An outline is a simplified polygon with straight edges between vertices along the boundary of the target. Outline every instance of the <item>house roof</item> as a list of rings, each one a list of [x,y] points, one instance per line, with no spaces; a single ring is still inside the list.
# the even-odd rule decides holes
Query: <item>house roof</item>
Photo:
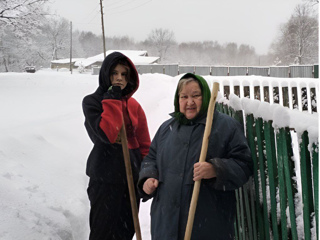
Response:
[[[146,56],[146,57],[139,56],[135,56],[133,57],[129,57],[134,64],[137,65],[152,64],[156,62],[159,58],[160,57],[150,57]]]
[[[106,51],[106,56],[107,56],[115,51],[120,52],[130,58],[132,62],[136,65],[146,64],[150,64],[153,63],[159,59],[159,57],[148,57],[147,55],[147,51],[127,50],[110,50]],[[75,66],[79,66],[80,63],[86,67],[98,62],[102,63],[104,59],[104,55],[102,52],[101,54],[91,57],[84,59],[79,60],[75,62]]]
[[[70,63],[70,59],[71,58],[65,58],[67,59],[52,60],[51,63],[59,63],[61,64]],[[74,62],[83,60],[85,58],[72,58],[72,61],[71,62]]]

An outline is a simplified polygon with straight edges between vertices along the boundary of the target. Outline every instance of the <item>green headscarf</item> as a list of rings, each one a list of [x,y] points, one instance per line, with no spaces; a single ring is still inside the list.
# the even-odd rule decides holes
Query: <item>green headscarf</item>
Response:
[[[207,114],[207,112],[211,95],[211,93],[208,85],[206,81],[203,77],[191,73],[187,73],[179,80],[178,85],[182,78],[183,79],[190,78],[190,77],[194,79],[199,83],[202,93],[202,104],[199,112],[197,116],[193,119],[189,120],[180,112],[179,105],[179,99],[178,86],[175,93],[174,104],[175,107],[174,116],[181,124],[187,124],[198,119]]]

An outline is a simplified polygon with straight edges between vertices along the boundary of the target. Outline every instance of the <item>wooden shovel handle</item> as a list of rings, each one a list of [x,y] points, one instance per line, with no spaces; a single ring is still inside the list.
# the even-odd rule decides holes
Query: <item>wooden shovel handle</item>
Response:
[[[123,153],[125,165],[129,192],[131,205],[132,213],[134,224],[135,231],[137,240],[141,240],[142,239],[138,215],[138,210],[137,206],[136,197],[133,179],[129,152],[126,133],[124,122],[124,121],[122,127],[120,131],[121,143],[122,143]]]
[[[219,83],[214,83],[208,108],[206,123],[203,139],[199,162],[204,162],[206,159],[207,152],[209,139],[212,127],[213,116],[214,114],[215,104],[218,93],[219,87]],[[199,180],[195,182],[191,201],[190,206],[187,225],[186,228],[184,240],[189,240],[191,237],[192,230],[197,203],[200,190],[201,180]]]

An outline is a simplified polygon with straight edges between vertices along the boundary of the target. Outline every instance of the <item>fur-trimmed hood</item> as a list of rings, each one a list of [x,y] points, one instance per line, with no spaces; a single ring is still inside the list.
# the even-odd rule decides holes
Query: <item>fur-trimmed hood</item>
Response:
[[[118,60],[123,59],[127,60],[129,64],[130,70],[130,77],[129,75],[130,80],[127,85],[125,89],[121,90],[124,92],[123,93],[122,95],[128,97],[126,98],[130,98],[137,90],[139,86],[139,78],[138,73],[134,65],[130,59],[126,56],[123,54],[119,52],[114,52],[110,54],[104,59],[104,60],[101,67],[99,75],[99,86],[96,92],[97,93],[101,95],[103,95],[103,93],[107,92],[110,86],[111,86],[110,71],[111,69]]]

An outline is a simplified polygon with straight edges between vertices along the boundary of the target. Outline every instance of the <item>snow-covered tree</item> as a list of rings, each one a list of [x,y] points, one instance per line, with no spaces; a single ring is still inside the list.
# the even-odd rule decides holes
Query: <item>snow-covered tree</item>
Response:
[[[78,66],[78,72],[80,73],[84,73],[85,71],[85,66],[81,61]]]
[[[11,66],[16,64],[19,60],[18,55],[19,57],[19,52],[16,47],[17,46],[16,42],[12,40],[10,42],[10,39],[14,39],[13,33],[7,30],[3,30],[0,34],[0,71],[4,71],[7,72],[11,70]]]
[[[0,0],[0,32],[4,32],[2,31],[9,28],[13,32],[19,37],[23,37],[31,31],[35,31],[38,27],[46,14],[44,9],[44,5],[50,0]]]
[[[252,64],[250,65],[255,65],[256,57],[256,55],[254,47],[250,46],[246,44],[241,44],[239,47],[237,59],[238,59],[237,63],[241,65],[246,66]]]
[[[175,39],[175,37],[173,31],[166,29],[159,28],[152,30],[147,39],[146,43],[153,46],[157,49],[161,61],[163,61],[164,60],[167,52],[170,47],[176,44]]]
[[[319,47],[318,42],[319,40],[318,35],[319,27],[318,16],[310,4],[305,3],[297,6],[293,14],[287,23],[282,26],[280,36],[272,45],[271,49],[275,57],[279,57],[283,65],[284,64],[313,64],[318,62],[318,51]]]
[[[276,57],[275,61],[274,59],[273,65],[275,65],[276,66],[281,64],[281,59],[280,61],[279,57]]]
[[[304,1],[309,3],[313,5],[320,3],[319,2],[319,0],[304,0]]]
[[[225,61],[230,65],[235,65],[235,64],[237,60],[238,51],[238,47],[236,43],[232,42],[228,43],[227,43],[225,47],[225,59],[226,57]]]
[[[40,28],[47,14],[45,10],[45,4],[49,2],[49,0],[0,0],[0,69],[6,71],[21,71],[25,65],[33,65],[39,56],[36,43],[35,45],[34,37],[38,35],[41,31]]]
[[[46,36],[47,38],[47,46],[50,50],[51,54],[51,60],[55,60],[60,58],[64,58],[68,56],[69,55],[70,43],[70,27],[69,23],[70,22],[65,19],[61,18],[55,19],[57,18],[50,18],[52,19],[48,19],[46,23],[42,26],[42,34]]]
[[[50,53],[48,56],[48,51],[45,45],[47,38],[40,34],[34,34],[30,33],[27,39],[23,38],[17,38],[14,33],[7,29],[0,32],[0,71],[18,71],[18,72],[23,70],[25,66],[37,66],[37,68],[41,66],[49,66],[50,60]]]
[[[97,55],[103,52],[103,47],[102,49],[103,43],[102,38],[98,36],[91,32],[87,32],[81,31],[83,32],[79,33],[78,39],[81,46],[84,52],[84,55],[81,57],[90,57],[96,55]]]

